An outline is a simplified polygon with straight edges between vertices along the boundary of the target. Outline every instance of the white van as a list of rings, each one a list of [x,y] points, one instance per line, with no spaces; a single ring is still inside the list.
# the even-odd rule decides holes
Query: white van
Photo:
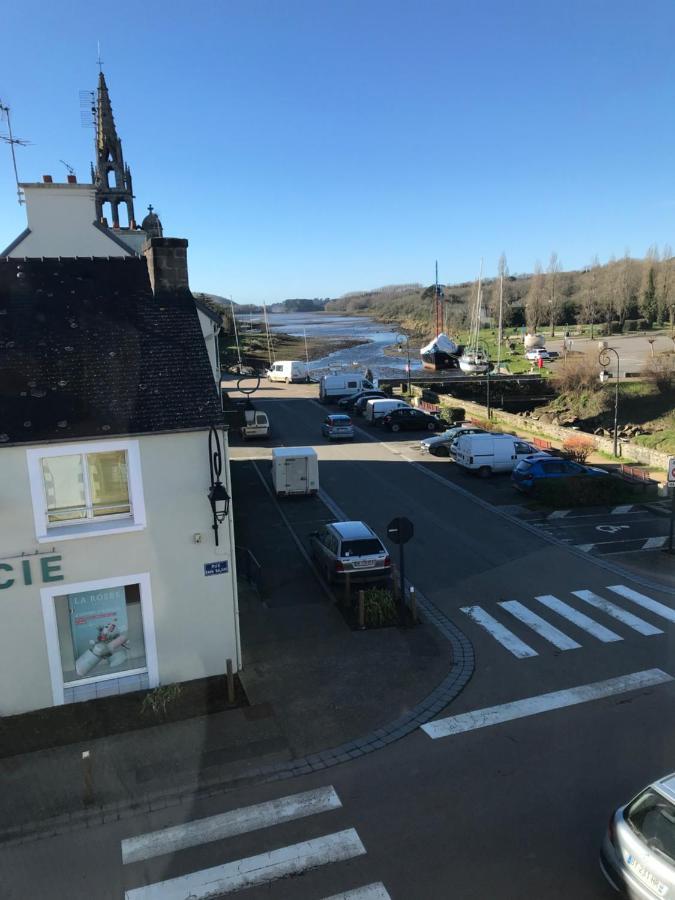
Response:
[[[364,417],[371,425],[382,419],[385,415],[393,410],[403,408],[409,408],[409,404],[401,400],[389,399],[372,399],[367,401],[364,413]]]
[[[269,419],[266,413],[258,410],[244,410],[245,424],[240,430],[240,434],[243,440],[254,437],[263,438],[269,437],[270,431],[270,424]]]
[[[522,458],[539,451],[530,444],[513,435],[494,433],[477,433],[465,435],[460,434],[455,443],[455,462],[467,470],[476,471],[479,476],[486,477],[495,472],[511,472]]]
[[[340,399],[365,390],[373,389],[373,385],[369,380],[362,376],[353,374],[339,374],[335,375],[325,375],[321,377],[319,395],[321,401],[325,403],[336,402]]]
[[[295,382],[304,382],[308,380],[308,374],[306,364],[300,361],[278,361],[273,364],[267,372],[267,377],[269,381],[275,381],[288,383]]]
[[[318,458],[315,450],[310,447],[282,447],[272,449],[272,480],[277,496],[316,494],[319,488]]]

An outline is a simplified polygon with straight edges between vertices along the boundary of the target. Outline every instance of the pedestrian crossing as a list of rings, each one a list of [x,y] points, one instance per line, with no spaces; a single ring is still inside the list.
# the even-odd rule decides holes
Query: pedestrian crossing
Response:
[[[367,851],[355,828],[348,827],[234,860],[226,859],[216,865],[179,876],[126,890],[124,900],[204,900],[222,896],[254,886],[264,886],[272,891],[274,882],[284,878],[283,887],[278,897],[293,897],[291,878],[321,867],[341,863],[366,855]],[[121,843],[122,863],[128,865],[210,843],[220,856],[227,855],[224,840],[337,810],[343,806],[333,786],[324,787],[282,797],[124,839]],[[331,895],[323,900],[392,900],[382,882],[374,882]]]
[[[654,598],[623,585],[610,585],[603,592],[622,598],[622,604],[587,589],[571,590],[572,597],[613,621],[614,628],[588,615],[586,611],[552,594],[534,596],[535,609],[517,600],[499,600],[494,610],[489,611],[480,606],[462,606],[460,611],[517,659],[535,658],[540,653],[522,638],[522,633],[516,634],[511,628],[524,626],[535,635],[559,651],[579,650],[584,646],[580,640],[558,627],[556,617],[572,625],[581,632],[600,643],[613,644],[623,641],[624,637],[614,623],[618,623],[633,632],[645,637],[663,634],[663,629],[632,612],[631,606],[636,606],[660,620],[675,624],[675,610]],[[540,607],[554,616],[540,616]]]

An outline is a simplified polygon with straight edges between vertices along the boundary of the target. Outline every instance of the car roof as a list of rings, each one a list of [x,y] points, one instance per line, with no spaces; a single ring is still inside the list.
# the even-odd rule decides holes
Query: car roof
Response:
[[[350,540],[364,538],[371,538],[376,536],[372,529],[363,522],[359,521],[347,521],[345,522],[336,522],[330,523],[330,527],[335,530],[342,540]]]
[[[349,416],[347,414],[339,413],[337,414],[330,414],[327,418],[332,420],[337,419],[342,420],[346,420],[351,421]]]
[[[675,804],[675,773],[668,775],[658,781],[654,782],[652,786],[657,789],[659,793]]]

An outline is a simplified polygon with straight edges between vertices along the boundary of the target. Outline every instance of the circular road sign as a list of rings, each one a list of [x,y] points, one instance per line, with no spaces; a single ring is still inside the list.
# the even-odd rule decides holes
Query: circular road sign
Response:
[[[408,519],[404,517],[397,517],[392,520],[387,527],[387,535],[395,544],[405,544],[413,537],[414,533],[413,523]]]
[[[675,456],[671,456],[668,460],[668,486],[675,486]]]

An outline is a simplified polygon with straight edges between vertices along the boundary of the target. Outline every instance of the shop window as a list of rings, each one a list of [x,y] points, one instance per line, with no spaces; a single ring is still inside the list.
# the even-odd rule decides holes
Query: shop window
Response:
[[[137,442],[129,441],[53,448],[27,450],[37,536],[39,541],[64,539],[145,527],[145,516],[140,471],[140,461]]]

